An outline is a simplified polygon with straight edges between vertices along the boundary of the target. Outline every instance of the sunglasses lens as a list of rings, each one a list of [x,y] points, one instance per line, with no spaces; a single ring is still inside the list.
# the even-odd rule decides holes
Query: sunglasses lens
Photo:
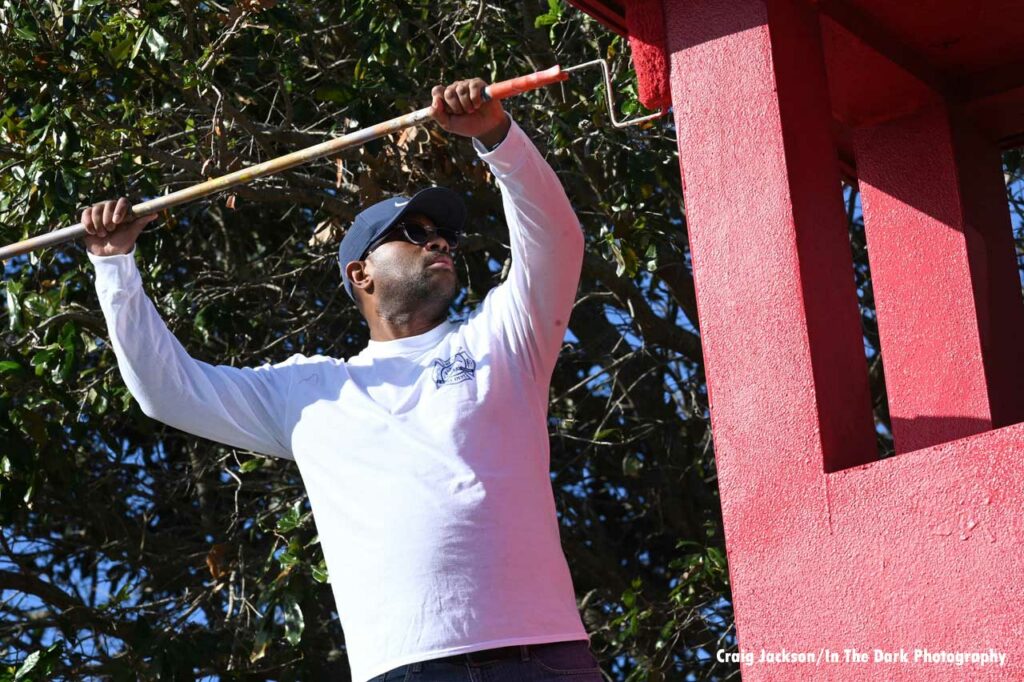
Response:
[[[445,228],[441,228],[436,231],[448,244],[450,249],[454,249],[458,248],[460,240],[460,232]]]
[[[405,223],[401,226],[408,240],[417,245],[422,245],[428,242],[435,233],[444,239],[452,250],[457,249],[460,239],[460,232],[446,228],[438,228],[436,230],[430,230],[421,224],[413,222]]]
[[[429,237],[428,233],[425,227],[416,223],[406,223],[404,226],[405,233],[409,240],[414,244],[421,245],[427,242]]]

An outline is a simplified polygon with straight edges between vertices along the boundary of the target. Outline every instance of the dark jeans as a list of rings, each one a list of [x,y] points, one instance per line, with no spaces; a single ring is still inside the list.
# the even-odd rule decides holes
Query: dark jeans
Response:
[[[556,680],[578,682],[603,682],[604,678],[586,640],[506,647],[462,654],[405,665],[373,678],[368,682],[547,682]]]

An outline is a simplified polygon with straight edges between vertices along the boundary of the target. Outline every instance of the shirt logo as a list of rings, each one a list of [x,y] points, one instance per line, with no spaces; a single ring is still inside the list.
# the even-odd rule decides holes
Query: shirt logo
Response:
[[[475,374],[475,362],[471,355],[466,350],[460,350],[448,360],[437,359],[433,360],[433,379],[437,388],[446,385],[456,384],[474,378]]]

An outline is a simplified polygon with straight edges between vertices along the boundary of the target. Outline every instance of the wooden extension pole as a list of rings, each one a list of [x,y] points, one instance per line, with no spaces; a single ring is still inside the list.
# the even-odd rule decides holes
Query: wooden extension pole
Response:
[[[191,186],[181,190],[131,206],[131,216],[143,216],[181,205],[236,186],[248,183],[258,178],[287,170],[313,160],[336,154],[344,150],[402,130],[430,118],[430,106],[331,140]],[[567,79],[568,75],[557,65],[548,69],[489,85],[484,92],[488,99],[502,99]],[[84,225],[77,223],[0,248],[0,261],[41,248],[52,246],[81,238],[86,234]]]

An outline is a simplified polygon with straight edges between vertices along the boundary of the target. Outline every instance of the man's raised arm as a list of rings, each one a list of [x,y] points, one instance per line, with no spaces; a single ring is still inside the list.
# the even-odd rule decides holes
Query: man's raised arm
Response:
[[[535,376],[546,383],[554,366],[569,321],[582,267],[584,240],[579,221],[556,174],[520,127],[508,117],[497,101],[484,101],[481,95],[487,84],[479,78],[433,89],[435,118],[446,130],[466,134],[452,128],[438,97],[442,97],[448,112],[458,113],[482,111],[489,108],[490,126],[472,133],[477,152],[489,165],[502,195],[505,215],[509,229],[512,263],[507,281],[490,295],[483,312],[497,317],[507,330],[512,342],[526,353]]]
[[[123,200],[102,202],[84,210],[82,220],[87,232],[85,239],[89,257],[96,269],[96,288],[120,371],[126,385],[147,415],[184,431],[230,445],[293,460],[290,444],[290,417],[287,413],[287,397],[297,365],[298,356],[277,365],[265,365],[256,369],[215,366],[193,359],[168,329],[142,288],[141,277],[135,263],[134,243],[142,229],[155,215],[127,221],[128,202]]]

